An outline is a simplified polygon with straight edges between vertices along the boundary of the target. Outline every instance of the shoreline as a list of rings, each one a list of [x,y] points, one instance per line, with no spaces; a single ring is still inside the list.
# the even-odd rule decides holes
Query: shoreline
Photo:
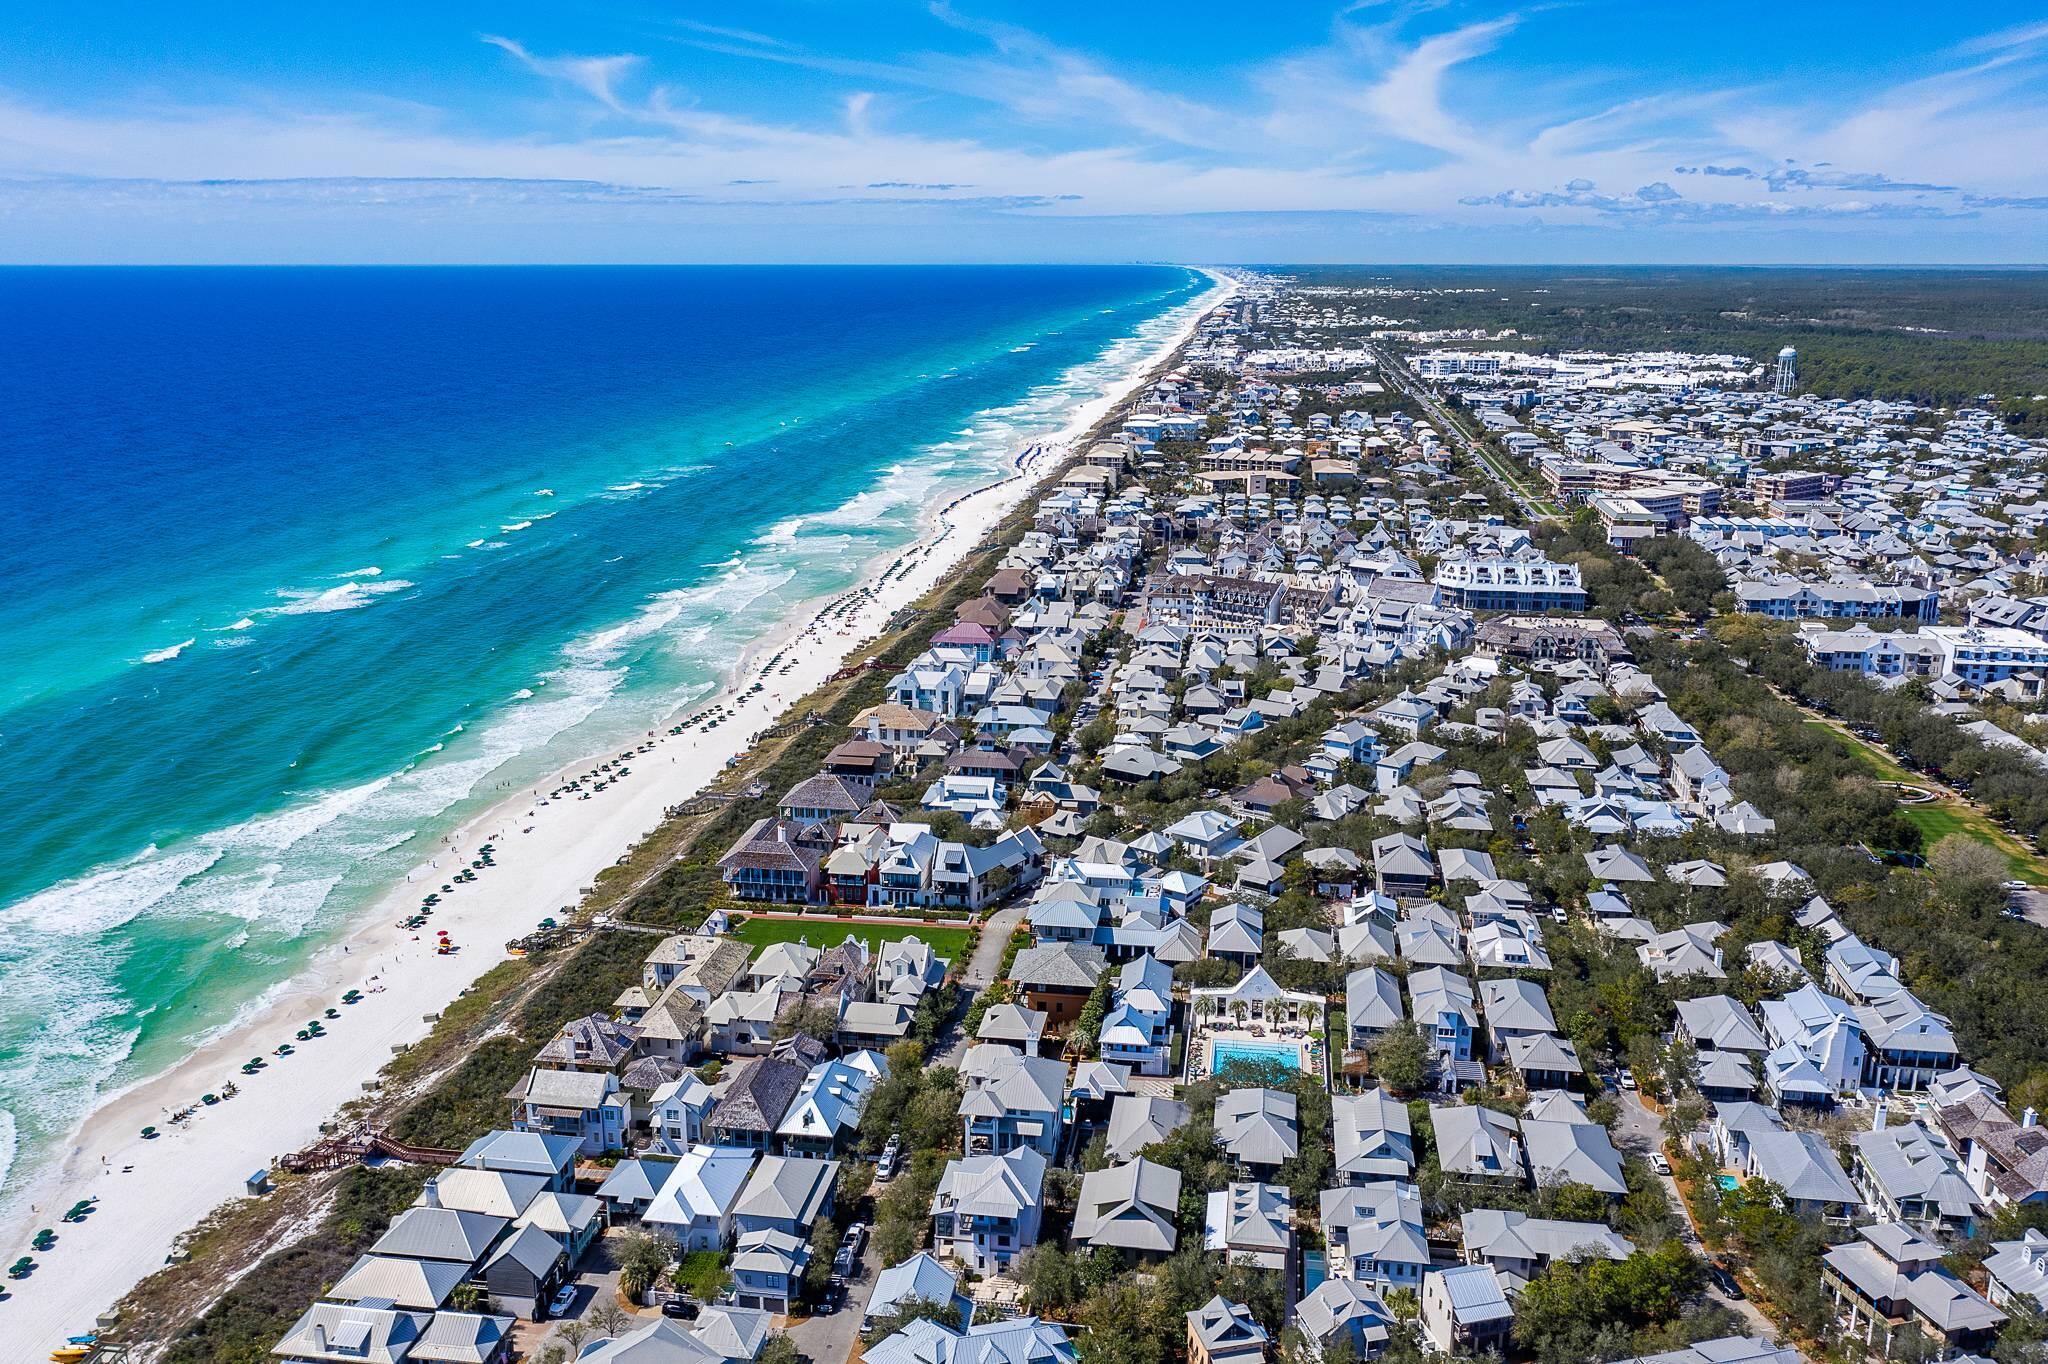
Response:
[[[584,887],[667,820],[667,810],[714,783],[758,734],[881,634],[886,621],[934,587],[1074,452],[1070,447],[1189,339],[1200,320],[1235,291],[1226,278],[1203,270],[1211,284],[1185,304],[1186,317],[1095,398],[1075,404],[1062,428],[1011,456],[1008,472],[924,512],[916,539],[862,563],[858,582],[829,598],[805,599],[747,644],[720,690],[678,708],[699,715],[722,705],[720,727],[668,734],[674,712],[653,731],[571,764],[490,806],[444,838],[443,847],[364,909],[358,922],[181,1060],[106,1097],[69,1132],[60,1150],[8,1205],[29,1214],[28,1226],[58,1225],[58,1210],[89,1196],[101,1196],[103,1208],[84,1224],[65,1224],[33,1276],[12,1286],[7,1311],[18,1333],[57,1341],[91,1328],[94,1318],[163,1264],[179,1238],[225,1202],[244,1195],[244,1180],[280,1155],[318,1140],[320,1124],[368,1089],[395,1053],[425,1036],[436,1016],[504,957],[502,943],[584,899]],[[423,930],[401,928],[397,918],[453,872],[438,865],[455,853],[463,866],[483,841],[494,843],[496,865],[443,899]],[[270,1062],[231,1101],[197,1109],[188,1124],[173,1125],[167,1115],[235,1076],[240,1063],[260,1054]],[[627,781],[586,798],[553,795],[565,781],[631,751]],[[323,1038],[298,1043],[294,1032],[329,1006],[342,1011]],[[443,929],[460,950],[439,956],[433,938]],[[280,1059],[271,1052],[291,1040],[298,1054]],[[364,991],[361,1003],[339,1003],[349,988]],[[153,1141],[139,1137],[144,1124],[161,1131]]]

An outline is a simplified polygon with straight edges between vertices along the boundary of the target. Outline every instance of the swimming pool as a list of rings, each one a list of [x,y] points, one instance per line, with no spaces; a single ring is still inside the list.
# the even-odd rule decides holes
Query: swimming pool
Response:
[[[1302,1069],[1299,1044],[1291,1042],[1266,1042],[1237,1038],[1212,1038],[1209,1043],[1210,1070],[1211,1074],[1235,1060],[1261,1064],[1277,1064],[1296,1071]]]
[[[1725,1174],[1715,1175],[1715,1181],[1722,1190],[1732,1192],[1740,1187],[1740,1182],[1737,1177]]]

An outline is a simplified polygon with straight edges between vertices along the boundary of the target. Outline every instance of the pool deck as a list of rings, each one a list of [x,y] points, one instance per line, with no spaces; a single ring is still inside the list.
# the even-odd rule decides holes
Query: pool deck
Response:
[[[1327,1058],[1324,1040],[1317,1034],[1277,1034],[1270,1031],[1260,1034],[1238,1029],[1212,1029],[1201,1037],[1197,1046],[1191,1047],[1188,1081],[1198,1081],[1213,1073],[1217,1067],[1216,1052],[1235,1053],[1247,1059],[1269,1059],[1327,1083]],[[1287,1054],[1289,1047],[1293,1050],[1291,1062]]]

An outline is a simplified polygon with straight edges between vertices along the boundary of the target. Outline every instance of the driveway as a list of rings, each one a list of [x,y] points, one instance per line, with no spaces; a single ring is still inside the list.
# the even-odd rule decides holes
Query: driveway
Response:
[[[957,1028],[974,996],[994,982],[1009,940],[1026,913],[1029,897],[1020,895],[1001,908],[984,923],[981,937],[960,982],[959,999],[952,1027]],[[937,1060],[936,1064],[959,1067],[971,1039],[961,1033]]]
[[[861,1263],[847,1286],[845,1304],[834,1314],[793,1320],[786,1333],[811,1364],[844,1364],[851,1354],[858,1337],[861,1318],[872,1294],[880,1268],[871,1234],[864,1249]]]
[[[1664,1140],[1661,1119],[1643,1104],[1635,1091],[1617,1090],[1620,1112],[1614,1135],[1617,1147],[1627,1152],[1644,1155],[1662,1150]],[[1743,1321],[1749,1333],[1758,1337],[1779,1338],[1777,1329],[1752,1301],[1729,1299],[1709,1281],[1704,1288],[1707,1297],[1736,1313]],[[1693,1226],[1682,1194],[1672,1177],[1660,1175],[1667,1197],[1679,1214],[1681,1242],[1692,1252],[1704,1259],[1710,1257]]]
[[[614,1238],[623,1233],[615,1229],[598,1238],[578,1264],[570,1281],[577,1289],[575,1301],[562,1318],[540,1323],[522,1323],[515,1344],[530,1357],[549,1341],[558,1339],[561,1326],[568,1321],[586,1319],[599,1302],[617,1302],[619,1272]],[[625,1329],[630,1330],[658,1316],[658,1312],[640,1308],[635,1322]],[[592,1326],[591,1339],[602,1335]],[[565,1349],[569,1342],[562,1340]]]

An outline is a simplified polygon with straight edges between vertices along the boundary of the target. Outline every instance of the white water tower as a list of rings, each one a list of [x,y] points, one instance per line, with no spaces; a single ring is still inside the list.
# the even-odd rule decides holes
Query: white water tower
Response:
[[[1781,396],[1789,396],[1794,393],[1796,384],[1796,366],[1797,354],[1794,347],[1787,345],[1778,353],[1774,382],[1774,392]]]

